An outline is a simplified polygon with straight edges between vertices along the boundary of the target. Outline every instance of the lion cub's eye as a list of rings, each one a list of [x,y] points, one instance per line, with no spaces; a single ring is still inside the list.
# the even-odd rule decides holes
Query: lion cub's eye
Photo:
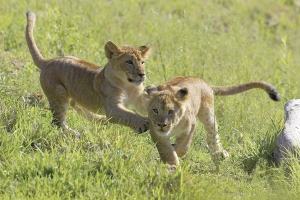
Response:
[[[132,60],[127,60],[126,63],[132,65],[133,64]]]
[[[142,61],[141,60],[141,64],[144,64],[146,62]]]
[[[155,114],[158,114],[158,110],[154,108],[155,109],[152,109]]]
[[[168,115],[172,115],[174,112],[174,110],[169,110],[168,113]]]

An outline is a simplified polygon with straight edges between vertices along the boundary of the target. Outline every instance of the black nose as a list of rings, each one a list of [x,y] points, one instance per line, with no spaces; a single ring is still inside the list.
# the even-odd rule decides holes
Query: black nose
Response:
[[[158,123],[157,125],[162,128],[166,127],[168,125],[165,123]]]
[[[144,73],[140,73],[138,74],[140,77],[144,77],[146,75]]]

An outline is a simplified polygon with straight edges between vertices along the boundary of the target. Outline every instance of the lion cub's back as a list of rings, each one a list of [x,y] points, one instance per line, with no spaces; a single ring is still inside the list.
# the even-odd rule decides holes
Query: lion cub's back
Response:
[[[101,103],[102,97],[100,91],[96,92],[94,86],[94,81],[96,76],[100,73],[102,69],[95,65],[79,59],[75,57],[68,56],[54,59],[48,61],[47,65],[42,68],[41,73],[41,83],[44,87],[42,88],[50,89],[58,84],[62,85],[67,91],[69,97],[73,99],[77,102],[91,110],[98,108]]]

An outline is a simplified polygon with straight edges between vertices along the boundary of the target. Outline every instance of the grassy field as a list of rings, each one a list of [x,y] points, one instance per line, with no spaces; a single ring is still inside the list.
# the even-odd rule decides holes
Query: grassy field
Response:
[[[299,65],[300,61],[300,2],[296,0],[187,0],[160,1],[148,0],[103,0],[99,1],[85,0],[40,1],[36,0],[0,0],[0,199],[219,199],[300,199],[300,164],[296,162],[277,168],[271,163],[271,153],[275,139],[283,125],[283,106],[287,99],[300,97],[300,69]],[[28,9],[37,13],[37,25],[35,31],[36,40],[45,57],[50,58],[63,55],[73,55],[101,65],[106,63],[103,47],[106,41],[111,40],[119,44],[141,45],[148,44],[153,47],[153,54],[146,64],[148,77],[146,84],[157,84],[177,75],[192,75],[200,77],[214,85],[222,85],[245,82],[252,80],[264,80],[276,85],[283,99],[278,103],[272,102],[265,93],[254,91],[234,96],[216,98],[216,109],[221,139],[231,157],[223,162],[217,173],[206,146],[204,129],[199,122],[192,147],[186,158],[181,161],[181,169],[172,174],[168,173],[165,166],[161,164],[154,145],[151,141],[148,133],[138,135],[128,128],[118,125],[102,125],[87,121],[72,110],[68,113],[69,125],[83,133],[83,137],[79,140],[62,135],[60,131],[50,125],[51,117],[45,97],[40,100],[34,96],[42,92],[39,82],[39,72],[33,64],[24,39],[25,13]]]

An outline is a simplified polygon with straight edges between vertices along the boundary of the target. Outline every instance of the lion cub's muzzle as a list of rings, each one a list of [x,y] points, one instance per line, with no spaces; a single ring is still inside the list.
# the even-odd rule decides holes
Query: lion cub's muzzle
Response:
[[[158,133],[159,133],[163,136],[168,136],[170,132],[171,124],[166,123],[156,122],[154,125],[154,127]]]
[[[128,77],[128,81],[130,82],[138,85],[142,83],[143,82],[144,82],[146,74],[145,76],[145,73],[139,73],[136,75],[129,75]]]

